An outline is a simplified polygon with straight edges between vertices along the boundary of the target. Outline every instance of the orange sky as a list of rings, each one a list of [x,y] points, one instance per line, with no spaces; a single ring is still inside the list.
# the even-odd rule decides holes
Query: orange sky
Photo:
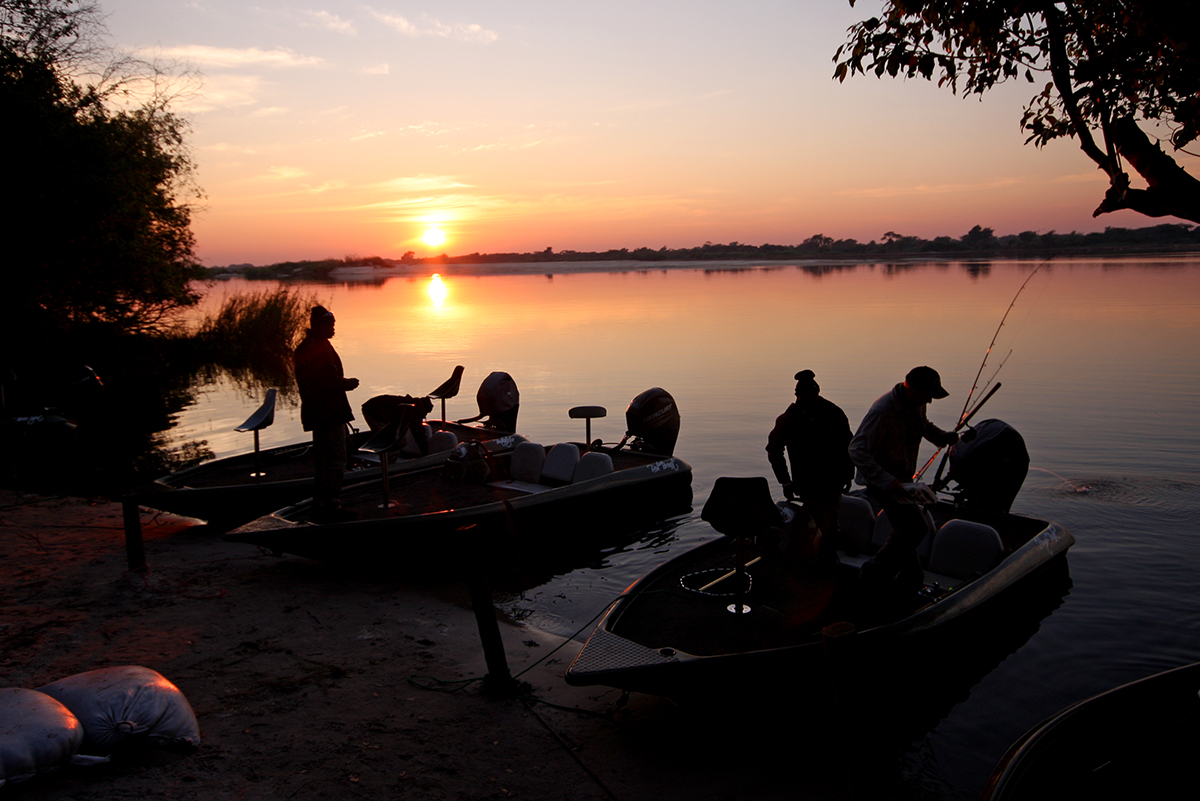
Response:
[[[706,241],[795,244],[815,234],[870,241],[889,231],[926,237],[959,236],[978,223],[1004,233],[1088,230],[1159,223],[1127,212],[1092,219],[1107,182],[1071,142],[1040,150],[1024,146],[1018,118],[1035,88],[1021,82],[966,101],[923,81],[831,78],[833,54],[851,23],[871,15],[878,3],[831,0],[763,0],[747,6],[707,0],[621,0],[589,6],[548,2],[423,4],[397,1],[364,5],[246,6],[232,0],[110,0],[105,4],[113,43],[145,55],[196,66],[204,78],[178,105],[189,114],[203,200],[194,221],[200,257],[210,265],[338,256],[419,254],[696,246]],[[445,233],[445,242],[430,246],[421,237],[433,226]]]

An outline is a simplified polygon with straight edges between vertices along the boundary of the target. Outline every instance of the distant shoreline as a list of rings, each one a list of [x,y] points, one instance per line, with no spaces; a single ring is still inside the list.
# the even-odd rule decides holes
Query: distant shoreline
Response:
[[[684,269],[727,271],[797,267],[816,274],[873,264],[912,267],[928,263],[982,265],[991,263],[1141,257],[1175,257],[1200,256],[1200,245],[1190,244],[1173,247],[1099,247],[1057,251],[1005,252],[1001,251],[833,254],[807,258],[773,258],[757,257],[738,259],[701,258],[652,260],[634,259],[571,259],[555,254],[539,259],[470,261],[465,257],[432,258],[390,263],[381,259],[365,264],[341,263],[300,263],[292,270],[265,268],[238,269],[214,268],[207,280],[213,281],[240,278],[291,281],[367,281],[406,276],[423,276],[435,272],[449,276],[527,275],[559,275],[606,272],[647,272]],[[319,273],[304,269],[305,264],[322,264]]]

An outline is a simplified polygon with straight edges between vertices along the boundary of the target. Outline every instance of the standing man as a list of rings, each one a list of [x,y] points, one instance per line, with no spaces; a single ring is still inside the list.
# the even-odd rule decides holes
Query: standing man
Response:
[[[334,519],[344,514],[340,506],[340,497],[347,460],[346,441],[346,424],[354,418],[346,393],[358,387],[358,378],[345,378],[341,361],[330,341],[335,333],[335,316],[322,305],[312,307],[310,315],[310,327],[294,354],[294,370],[301,401],[301,419],[303,430],[312,432],[313,440],[316,516]]]
[[[813,371],[805,370],[796,374],[795,401],[776,421],[769,435],[766,449],[774,474],[781,484],[786,499],[800,499],[820,532],[816,550],[819,562],[836,560],[839,506],[842,493],[849,487],[854,471],[847,449],[852,437],[846,415],[838,406],[822,397]]]
[[[857,469],[857,482],[864,485],[871,500],[886,511],[893,530],[888,540],[862,568],[861,579],[866,593],[877,594],[903,570],[906,580],[917,581],[924,580],[916,550],[930,529],[918,497],[911,491],[921,439],[926,439],[940,447],[952,445],[958,441],[957,433],[944,431],[927,420],[926,405],[933,400],[947,397],[949,393],[941,386],[939,373],[927,366],[915,367],[906,375],[905,380],[875,402],[864,417],[849,447],[849,453]]]

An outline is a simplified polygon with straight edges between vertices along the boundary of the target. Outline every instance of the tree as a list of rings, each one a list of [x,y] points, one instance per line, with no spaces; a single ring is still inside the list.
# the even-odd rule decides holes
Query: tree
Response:
[[[1083,152],[1109,176],[1110,187],[1093,216],[1126,208],[1151,217],[1174,216],[1200,223],[1200,184],[1150,137],[1168,142],[1178,152],[1200,137],[1200,27],[1195,0],[886,0],[881,14],[850,27],[848,41],[836,50],[834,77],[840,81],[856,73],[935,79],[955,93],[982,94],[1001,82],[1021,78],[1033,84],[1047,81],[1026,107],[1020,124],[1037,147],[1064,136],[1077,139]],[[1142,177],[1147,188],[1132,188],[1126,165]]]
[[[186,122],[169,111],[166,98],[157,94],[137,105],[116,107],[112,100],[128,101],[124,79],[113,80],[112,63],[130,64],[119,58],[105,66],[90,61],[97,53],[94,8],[65,0],[0,0],[0,106],[9,122],[0,128],[0,152],[7,154],[3,181],[10,208],[0,220],[8,300],[0,328],[9,343],[16,336],[50,337],[101,322],[122,331],[158,329],[176,310],[196,302],[189,281],[199,275],[190,225],[190,209],[180,196],[191,189],[192,164],[185,144]],[[96,79],[82,84],[72,77],[87,73]],[[74,43],[88,43],[88,53],[73,49]]]

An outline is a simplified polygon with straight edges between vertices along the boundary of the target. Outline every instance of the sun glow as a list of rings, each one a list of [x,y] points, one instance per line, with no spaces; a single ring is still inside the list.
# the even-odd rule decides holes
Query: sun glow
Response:
[[[446,235],[440,228],[430,228],[423,234],[422,239],[429,247],[438,247],[442,245],[446,242]]]
[[[435,273],[432,277],[428,289],[429,295],[435,307],[440,308],[443,306],[447,295],[447,290],[439,274]]]

